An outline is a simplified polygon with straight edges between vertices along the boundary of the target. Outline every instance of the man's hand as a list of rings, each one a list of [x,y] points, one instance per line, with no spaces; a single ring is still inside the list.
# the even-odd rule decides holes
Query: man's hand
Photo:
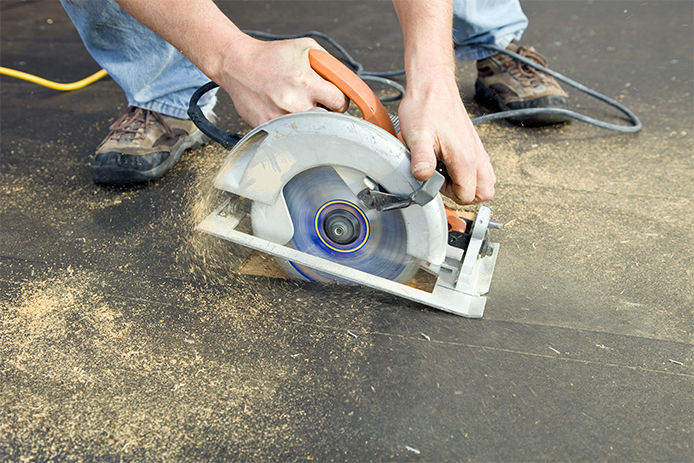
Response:
[[[252,126],[256,126],[275,117],[285,114],[307,110],[319,105],[334,111],[343,112],[347,110],[349,102],[345,95],[336,86],[319,76],[310,66],[308,55],[309,49],[322,49],[315,40],[307,38],[270,42],[260,41],[247,36],[230,44],[224,53],[221,67],[212,78],[231,96],[236,110],[243,119]]]
[[[422,182],[432,176],[438,160],[443,161],[449,176],[441,192],[462,205],[491,199],[494,193],[495,175],[488,156],[469,118],[461,100],[455,83],[443,82],[433,77],[425,89],[410,90],[409,86],[399,109],[401,135],[411,152],[411,166],[413,175]]]
[[[240,116],[253,127],[277,116],[291,112],[304,111],[318,105],[324,106],[331,110],[345,112],[348,106],[347,98],[337,87],[322,78],[309,66],[308,49],[321,48],[313,39],[307,38],[274,42],[266,42],[255,39],[245,34],[222,13],[212,0],[117,0],[122,7],[141,22],[173,45],[186,56],[204,73],[229,93]]]

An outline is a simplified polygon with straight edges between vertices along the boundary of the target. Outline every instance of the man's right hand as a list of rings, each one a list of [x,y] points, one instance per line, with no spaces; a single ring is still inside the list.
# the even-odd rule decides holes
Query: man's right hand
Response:
[[[393,0],[403,32],[404,39],[407,88],[399,110],[401,134],[411,152],[412,172],[415,178],[423,182],[432,176],[438,160],[443,162],[450,177],[441,191],[459,204],[465,204],[489,200],[494,194],[495,175],[488,155],[465,109],[457,86],[455,72],[455,61],[452,38],[452,1],[425,2],[416,0]]]
[[[229,44],[223,54],[218,70],[211,76],[231,97],[237,112],[248,124],[254,127],[273,118],[284,114],[308,110],[319,105],[333,111],[343,112],[347,110],[349,102],[345,95],[336,86],[324,79],[311,68],[308,55],[309,49],[322,49],[315,40],[308,38],[266,42],[245,36]]]

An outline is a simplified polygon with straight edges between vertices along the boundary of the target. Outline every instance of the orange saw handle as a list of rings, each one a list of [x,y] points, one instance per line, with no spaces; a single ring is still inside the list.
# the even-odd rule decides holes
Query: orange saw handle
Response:
[[[352,101],[359,107],[365,120],[379,126],[393,135],[397,136],[395,129],[388,113],[378,98],[366,83],[345,65],[326,51],[319,49],[309,49],[309,61],[312,68],[322,77],[335,85]]]

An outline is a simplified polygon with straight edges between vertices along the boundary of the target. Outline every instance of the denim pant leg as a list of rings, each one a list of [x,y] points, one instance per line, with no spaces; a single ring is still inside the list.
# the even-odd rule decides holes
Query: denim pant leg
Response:
[[[456,55],[459,59],[467,60],[482,59],[492,55],[494,51],[473,46],[477,44],[492,44],[505,48],[513,39],[518,40],[527,27],[528,20],[521,8],[519,0],[454,0],[454,11],[453,32]]]
[[[139,22],[126,12],[113,0],[61,0],[62,5],[71,19],[91,56],[102,66],[124,91],[129,105],[151,110],[173,117],[185,119],[189,100],[195,90],[210,80],[174,47]],[[216,102],[215,92],[209,92],[201,99],[201,107],[205,113],[210,113]]]

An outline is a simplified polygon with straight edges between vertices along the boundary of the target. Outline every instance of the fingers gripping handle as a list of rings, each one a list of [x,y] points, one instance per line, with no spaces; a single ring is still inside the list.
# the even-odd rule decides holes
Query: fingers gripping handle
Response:
[[[359,107],[365,120],[379,126],[396,137],[396,132],[389,115],[378,98],[364,81],[337,59],[325,51],[318,49],[311,49],[308,54],[311,67],[322,77],[335,85],[351,100]]]
[[[308,54],[311,67],[322,77],[335,85],[351,100],[360,108],[364,119],[384,129],[395,136],[396,132],[390,117],[378,98],[363,80],[333,56],[323,50],[311,49]],[[219,86],[213,82],[209,82],[197,90],[193,95],[189,103],[188,114],[191,119],[200,130],[226,148],[231,149],[241,138],[237,135],[223,130],[215,126],[206,118],[198,104],[201,96]]]

